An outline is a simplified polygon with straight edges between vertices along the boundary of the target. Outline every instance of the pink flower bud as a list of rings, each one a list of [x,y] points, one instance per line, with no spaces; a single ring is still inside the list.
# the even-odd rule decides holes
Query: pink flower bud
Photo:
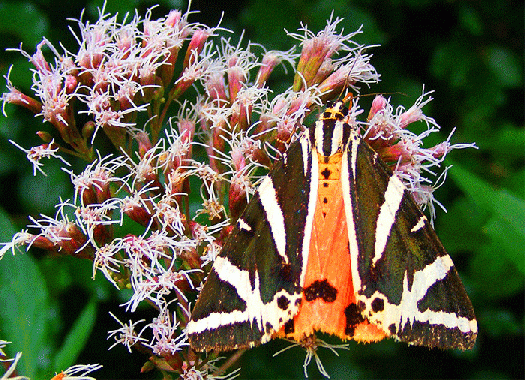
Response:
[[[152,217],[152,215],[148,209],[143,205],[138,202],[133,198],[128,197],[123,200],[122,209],[125,215],[126,215],[134,221],[145,227],[149,225]]]
[[[388,163],[411,161],[411,152],[407,149],[407,145],[401,141],[393,145],[386,147],[380,151],[380,155],[383,160]]]
[[[79,249],[85,245],[87,241],[86,237],[78,227],[76,224],[70,222],[65,225],[64,228],[58,229],[54,231],[59,240],[57,244],[64,253],[69,255],[78,256]]]
[[[319,68],[316,73],[311,82],[311,85],[315,84],[319,84],[323,82],[333,71],[335,67],[331,59],[327,58],[329,59],[324,60]]]
[[[96,126],[94,122],[92,121],[87,121],[82,128],[82,136],[85,140],[89,140],[92,136],[96,129]]]
[[[58,250],[58,247],[50,240],[46,237],[40,235],[35,237],[27,243],[31,243],[31,246],[34,247],[49,251]]]
[[[400,116],[400,127],[403,128],[412,123],[421,120],[424,116],[424,115],[420,107],[414,105]]]
[[[216,73],[212,73],[209,77],[205,79],[205,84],[206,91],[211,100],[227,100],[228,98],[226,94],[226,87],[224,78],[222,74]]]
[[[46,143],[50,143],[53,139],[51,135],[47,132],[43,131],[39,131],[35,133]]]
[[[262,165],[267,167],[271,166],[272,163],[268,155],[264,149],[257,148],[252,151],[252,160]]]
[[[238,93],[243,86],[246,80],[245,73],[243,69],[239,66],[233,66],[228,69],[228,86],[230,102],[235,102]]]
[[[233,147],[231,151],[231,160],[233,167],[235,171],[241,171],[246,165],[246,160],[244,156],[244,152],[238,147]]]
[[[261,66],[258,73],[256,82],[258,87],[261,88],[266,82],[274,68],[281,62],[280,58],[276,54],[272,52],[268,52],[263,57]]]
[[[233,179],[229,191],[228,195],[229,203],[229,209],[231,217],[234,221],[238,218],[246,206],[247,203],[246,192],[244,188],[240,186],[240,182]]]
[[[75,92],[76,89],[78,84],[78,80],[76,76],[72,75],[67,75],[66,77],[65,86],[66,92],[67,94],[71,94]]]
[[[152,144],[148,134],[146,132],[140,131],[134,135],[134,139],[137,141],[138,145],[138,151],[139,157],[144,158],[146,153],[152,148],[153,148],[153,144]]]
[[[14,88],[10,88],[10,90],[8,93],[4,93],[3,98],[4,102],[13,104],[24,107],[29,110],[35,114],[38,114],[42,112],[42,103],[41,103],[35,99],[24,94],[18,90]]]
[[[449,141],[445,141],[441,143],[440,143],[429,149],[432,153],[433,158],[439,158],[443,157],[449,153],[451,149],[451,147]]]
[[[118,49],[122,52],[127,52],[127,54],[124,54],[122,58],[125,59],[129,56],[129,52],[132,48],[135,43],[133,36],[128,30],[121,30],[116,37],[116,45]]]
[[[166,25],[171,27],[173,28],[177,26],[181,20],[182,16],[182,15],[181,11],[175,10],[171,10],[166,18],[166,22],[165,20]]]
[[[201,267],[201,261],[199,252],[195,249],[191,249],[187,250],[183,250],[180,254],[179,257],[187,263],[190,268],[196,269],[200,269]],[[197,222],[191,221],[190,220],[190,226],[192,225],[191,224],[195,224]]]
[[[385,108],[387,104],[387,100],[381,95],[377,95],[374,99],[371,106],[368,117],[368,120],[372,119],[374,115]]]
[[[239,99],[231,108],[232,112],[230,123],[233,126],[235,126],[241,130],[246,130],[249,126],[249,117],[251,113],[252,106],[251,104],[247,104],[243,101]]]
[[[33,65],[34,65],[38,72],[45,73],[49,73],[51,70],[49,65],[44,56],[42,52],[42,47],[46,44],[47,40],[45,40],[38,44],[35,52],[31,58],[30,60]]]
[[[195,62],[190,62],[191,59],[197,59],[198,55],[202,50],[206,41],[210,34],[210,32],[206,30],[201,29],[197,29],[194,33],[188,47],[186,51],[186,55],[184,60],[183,69],[186,69],[190,64]]]

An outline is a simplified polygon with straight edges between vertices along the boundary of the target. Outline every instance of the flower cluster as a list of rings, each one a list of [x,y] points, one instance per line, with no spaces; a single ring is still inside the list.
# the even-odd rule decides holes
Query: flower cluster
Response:
[[[64,155],[79,157],[88,163],[79,175],[68,169],[75,191],[73,200],[60,201],[56,217],[32,218],[31,232],[21,231],[2,249],[1,254],[17,246],[38,247],[54,253],[88,259],[93,262],[93,277],[98,271],[119,289],[132,288],[133,295],[124,306],[131,314],[145,301],[159,312],[151,321],[119,322],[122,328],[110,332],[110,336],[129,350],[139,347],[150,354],[148,367],[179,373],[183,378],[210,378],[216,369],[212,362],[189,349],[184,329],[190,317],[191,306],[210,266],[231,229],[231,221],[236,219],[247,203],[261,174],[305,128],[305,118],[319,109],[328,99],[335,99],[349,88],[358,94],[360,85],[378,82],[379,76],[371,63],[367,48],[351,40],[358,32],[343,35],[337,31],[340,19],[330,19],[325,29],[316,34],[304,27],[288,35],[300,43],[288,51],[266,51],[257,45],[223,37],[229,30],[188,22],[189,13],[173,11],[163,18],[152,20],[150,13],[119,21],[102,10],[98,21],[92,24],[79,20],[78,51],[61,53],[45,38],[32,55],[20,49],[34,66],[33,97],[18,91],[7,75],[8,93],[3,94],[3,102],[23,106],[43,118],[52,129],[38,132],[44,144],[25,150],[36,171],[43,172],[41,159],[55,157],[67,165]],[[424,115],[421,109],[431,99],[425,92],[410,109],[394,108],[386,97],[377,95],[365,121],[358,119],[363,112],[356,100],[352,103],[351,118],[370,144],[409,186],[420,205],[432,202],[433,183],[422,175],[442,162],[443,158],[454,146],[447,141],[433,148],[423,148],[422,139],[439,128],[434,120]],[[293,85],[283,93],[272,93],[267,80],[278,65],[294,69]],[[102,132],[115,146],[114,155],[100,156],[95,145]],[[429,126],[425,134],[416,135],[406,129],[407,125],[422,120]],[[127,228],[132,222],[141,227],[141,233],[130,234]],[[51,61],[45,58],[46,47],[55,58]],[[315,356],[310,349],[308,362]]]

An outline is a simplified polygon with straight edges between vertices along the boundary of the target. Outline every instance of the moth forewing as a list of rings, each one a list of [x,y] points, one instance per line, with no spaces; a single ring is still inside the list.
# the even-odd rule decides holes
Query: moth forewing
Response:
[[[309,213],[310,192],[315,190],[315,176],[311,174],[312,160],[310,144],[298,140],[292,144],[283,158],[275,164],[269,174],[265,177],[229,236],[210,273],[192,313],[191,319],[187,326],[190,345],[197,350],[226,350],[250,346],[268,341],[289,320],[297,313],[301,297],[301,280],[304,276],[303,261],[309,256],[303,246],[309,239],[307,226],[312,223]],[[294,218],[286,218],[291,213]]]

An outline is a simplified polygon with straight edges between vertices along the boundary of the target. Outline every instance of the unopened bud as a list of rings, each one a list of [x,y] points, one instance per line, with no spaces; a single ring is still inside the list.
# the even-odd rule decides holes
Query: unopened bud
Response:
[[[38,131],[36,134],[46,143],[50,143],[53,139],[51,135],[47,132],[43,131]]]
[[[229,208],[230,214],[232,219],[235,220],[239,217],[246,206],[247,202],[246,193],[245,189],[241,186],[239,181],[232,180],[232,182],[229,191]]]

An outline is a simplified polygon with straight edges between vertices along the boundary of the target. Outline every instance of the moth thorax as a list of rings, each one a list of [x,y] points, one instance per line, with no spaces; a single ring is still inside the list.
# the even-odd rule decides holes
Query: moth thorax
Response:
[[[332,119],[320,119],[315,123],[314,128],[313,139],[317,152],[323,156],[329,157],[342,150],[342,146],[347,142],[349,131],[349,125],[340,120]]]

